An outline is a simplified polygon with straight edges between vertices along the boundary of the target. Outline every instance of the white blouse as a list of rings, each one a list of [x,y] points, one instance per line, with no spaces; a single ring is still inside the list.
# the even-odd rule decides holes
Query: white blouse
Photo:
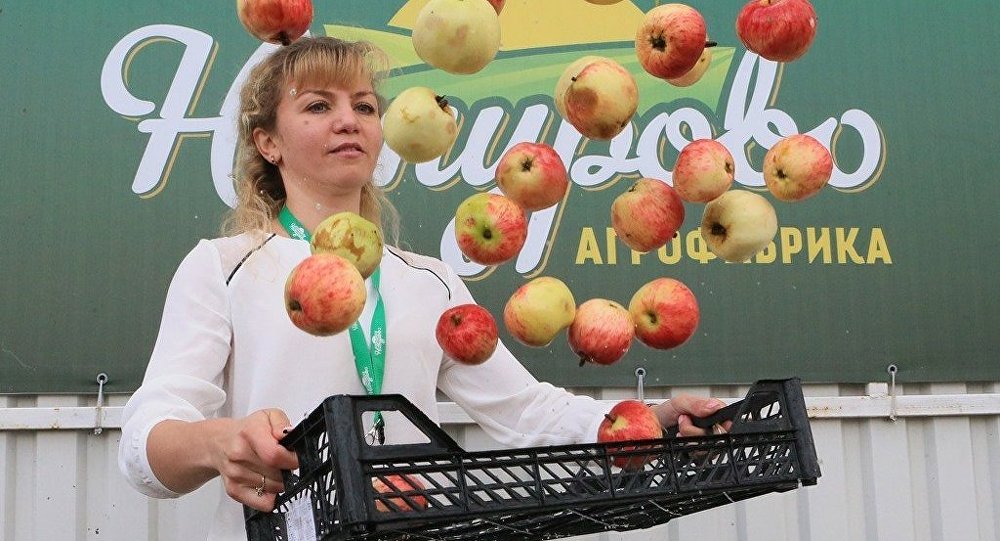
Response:
[[[284,282],[294,266],[309,255],[309,244],[277,235],[255,250],[264,239],[245,235],[200,241],[181,263],[169,287],[157,340],[143,381],[124,409],[119,465],[131,484],[146,495],[162,498],[178,497],[155,477],[147,460],[146,441],[152,427],[165,419],[196,421],[214,417],[242,417],[263,408],[281,408],[295,424],[315,409],[326,397],[335,394],[366,394],[357,374],[348,332],[322,338],[310,335],[293,326],[284,308]],[[490,436],[503,444],[518,447],[594,442],[604,412],[596,401],[536,380],[501,343],[489,361],[477,366],[462,365],[444,355],[434,336],[438,316],[450,306],[475,302],[462,280],[441,260],[387,247],[382,260],[380,288],[386,315],[386,362],[382,393],[400,393],[438,423],[437,389],[461,406]],[[241,505],[228,497],[220,487],[220,503],[209,540],[246,540]],[[386,414],[386,444],[427,440],[398,413]],[[362,327],[367,329],[374,305],[371,293],[362,316]]]

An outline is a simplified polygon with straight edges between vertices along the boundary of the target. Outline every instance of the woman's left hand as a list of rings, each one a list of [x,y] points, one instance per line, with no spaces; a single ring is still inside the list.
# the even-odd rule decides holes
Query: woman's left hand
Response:
[[[707,431],[692,425],[691,417],[707,417],[727,405],[719,399],[702,397],[686,394],[681,394],[653,407],[662,426],[667,427],[676,425],[678,429],[678,436],[682,437],[706,435]],[[722,429],[728,431],[732,424],[730,420],[721,425]]]

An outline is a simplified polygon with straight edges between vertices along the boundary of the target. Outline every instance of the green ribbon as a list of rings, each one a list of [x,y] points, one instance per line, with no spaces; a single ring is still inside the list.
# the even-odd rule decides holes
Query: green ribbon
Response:
[[[380,281],[380,268],[377,267],[371,276],[372,285],[375,297],[375,306],[369,332],[371,346],[366,339],[359,321],[354,322],[349,329],[349,334],[357,371],[362,384],[369,395],[377,395],[381,393],[384,376],[386,352],[386,328],[384,307],[379,289]],[[285,205],[279,213],[279,221],[292,238],[309,242],[312,237],[309,232]],[[375,412],[374,425],[370,434],[380,444],[384,442],[384,421],[380,412]]]

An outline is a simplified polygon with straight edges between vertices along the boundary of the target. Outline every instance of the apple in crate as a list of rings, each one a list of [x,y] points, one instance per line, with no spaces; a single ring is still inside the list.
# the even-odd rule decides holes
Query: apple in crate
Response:
[[[500,27],[498,11],[492,3],[481,0],[430,0],[418,13],[411,35],[412,44],[417,55],[431,66],[453,74],[472,74],[480,71],[493,60],[500,46]]]
[[[426,509],[428,505],[427,497],[419,492],[425,489],[424,483],[417,477],[410,475],[389,474],[384,477],[374,477],[371,483],[376,494],[375,507],[378,512],[407,512]]]
[[[308,29],[313,17],[313,6],[311,0],[237,0],[237,13],[240,21],[249,33],[261,40],[270,43],[287,45],[302,36]]]
[[[310,242],[311,253],[332,253],[343,257],[354,264],[363,278],[368,278],[378,266],[383,254],[383,242],[379,228],[373,223],[357,214],[347,211],[332,214],[323,220],[313,232]]]
[[[491,357],[498,343],[498,330],[495,320],[488,310],[476,304],[462,304],[448,309],[440,316],[436,328],[436,338],[443,351],[450,357],[460,363],[470,365],[479,365]]]
[[[705,203],[718,197],[730,188],[734,180],[735,168],[733,157],[724,145],[712,139],[700,139],[687,144],[678,155],[672,174],[673,187],[682,200],[692,202]]]
[[[673,78],[667,78],[666,81],[670,84],[677,87],[688,87],[698,82],[704,76],[711,64],[713,55],[711,48],[706,47],[693,68],[681,76]]]
[[[468,197],[457,208],[455,218],[455,232],[457,245],[463,254],[472,261],[484,265],[495,265],[500,264],[516,256],[523,246],[527,235],[527,221],[524,209],[508,197],[487,192],[483,192]]]
[[[611,216],[612,225],[618,237],[631,248],[640,252],[647,252],[665,245],[677,232],[683,223],[685,215],[683,202],[674,189],[662,181],[656,179],[640,178],[628,190],[617,197],[612,203]]]
[[[768,189],[777,199],[788,202],[803,200],[816,194],[826,185],[832,175],[833,165],[832,154],[817,139],[805,134],[796,134],[782,139],[766,153],[763,164],[763,176]]]
[[[744,190],[730,190],[708,203],[704,210],[700,227],[700,233],[712,253],[726,261],[733,262],[743,262],[767,247],[778,231],[777,217],[774,208],[766,198],[758,194]]]
[[[553,147],[544,143],[522,142],[510,148],[500,159],[497,166],[495,176],[498,186],[503,193],[528,211],[537,211],[551,206],[562,200],[569,187],[569,181],[565,165]]]
[[[644,403],[638,400],[625,400],[618,403],[605,415],[605,419],[600,423],[597,439],[599,443],[620,443],[640,440],[657,439],[662,438],[662,427],[654,411]],[[626,455],[617,455],[612,454],[611,459],[614,466],[631,471],[641,470],[643,466],[655,457],[651,455],[632,454]],[[629,451],[642,450],[644,446],[615,446],[622,451]]]
[[[629,123],[638,108],[638,88],[632,74],[613,59],[597,56],[584,56],[570,64],[562,73],[555,88],[554,97],[557,109],[567,121],[586,137],[599,140],[609,140],[620,133]]]
[[[580,365],[590,362],[602,365],[610,365],[620,360],[628,352],[635,333],[635,323],[627,309],[615,301],[599,298],[588,300],[576,308],[576,314],[568,330],[568,341],[571,348],[580,358]]]
[[[645,345],[655,349],[669,349],[681,345],[691,337],[697,328],[701,316],[697,300],[692,291],[683,283],[673,278],[661,277],[646,283],[636,291],[629,303],[628,309],[635,323],[636,338]]]
[[[347,329],[358,319],[365,305],[367,292],[364,280],[354,265],[343,257],[329,253],[319,253],[307,257],[292,270],[285,283],[284,294],[286,310],[293,324],[304,331],[317,336],[333,335]]]
[[[707,31],[704,19],[698,11],[688,5],[677,3],[670,3],[656,6],[646,14],[636,33],[635,43],[636,53],[640,64],[647,72],[655,77],[666,79],[680,77],[695,67],[705,48]]]
[[[572,323],[576,314],[576,304],[572,293],[564,282],[555,277],[543,276],[529,281],[518,288],[506,303],[503,316],[506,328],[518,341],[528,346],[539,347],[548,345],[558,333]]]
[[[751,0],[744,5],[738,16],[736,23],[736,30],[740,39],[747,48],[766,59],[778,62],[789,62],[797,59],[807,52],[814,40],[817,28],[817,17],[812,4],[807,0]]]
[[[436,95],[432,90],[426,87],[411,87],[402,91],[392,102],[386,110],[383,120],[383,133],[386,144],[401,157],[408,162],[419,163],[438,158],[446,153],[455,142],[458,132],[458,128],[453,109],[444,97]]]

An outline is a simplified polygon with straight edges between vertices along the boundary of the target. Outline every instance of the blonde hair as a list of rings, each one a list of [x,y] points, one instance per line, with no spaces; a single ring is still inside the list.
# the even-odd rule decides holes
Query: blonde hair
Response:
[[[378,97],[379,114],[383,113],[385,101],[378,92],[378,86],[387,71],[388,61],[384,52],[373,44],[361,41],[349,42],[330,37],[304,37],[278,49],[252,69],[241,90],[237,132],[236,161],[233,174],[237,204],[223,221],[222,232],[228,236],[246,232],[262,234],[270,229],[286,199],[283,180],[278,169],[261,155],[254,141],[254,131],[258,128],[268,131],[274,131],[278,105],[288,84],[293,82],[294,86],[351,84],[359,78],[368,78]],[[380,227],[387,242],[398,245],[399,229],[399,215],[380,187],[371,178],[362,189],[359,214]]]

